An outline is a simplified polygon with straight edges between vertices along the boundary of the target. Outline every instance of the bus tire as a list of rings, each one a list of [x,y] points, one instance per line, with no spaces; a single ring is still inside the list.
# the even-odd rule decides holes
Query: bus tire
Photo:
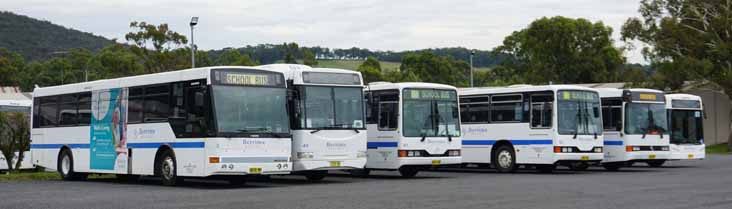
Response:
[[[355,177],[359,177],[364,178],[369,176],[370,174],[370,169],[353,169],[349,171],[351,175]]]
[[[491,162],[492,166],[500,173],[510,173],[515,172],[517,168],[516,164],[515,153],[511,146],[507,145],[502,145],[496,149],[496,151]]]
[[[307,180],[312,181],[319,181],[324,179],[328,173],[328,171],[324,170],[320,171],[309,171],[305,173],[304,174]]]
[[[74,165],[72,153],[69,149],[64,148],[60,153],[57,162],[57,170],[61,176],[63,180],[71,181],[72,180],[83,180],[87,178],[87,174],[82,173],[78,173],[74,171]]]
[[[419,171],[419,169],[415,167],[409,166],[403,166],[398,169],[398,170],[401,176],[407,178],[411,178],[416,176]]]
[[[157,172],[160,176],[162,181],[162,184],[168,186],[174,186],[183,182],[183,178],[177,176],[177,165],[175,157],[171,150],[168,149],[163,151],[159,158],[157,163],[158,167],[156,168]]]
[[[648,164],[650,168],[651,167],[657,168],[658,167],[662,167],[666,160],[651,160],[653,161],[648,161],[647,164]]]
[[[606,170],[611,171],[616,171],[620,170],[620,169],[624,163],[620,162],[615,162],[617,163],[603,163],[602,165]]]
[[[569,164],[568,165],[569,169],[573,171],[584,171],[588,169],[589,168],[589,164],[585,162],[574,162]]]

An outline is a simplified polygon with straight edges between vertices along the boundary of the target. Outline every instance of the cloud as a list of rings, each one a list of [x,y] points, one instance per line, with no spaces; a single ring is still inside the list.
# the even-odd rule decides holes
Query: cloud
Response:
[[[204,1],[182,0],[155,0],[135,1],[113,0],[25,0],[0,3],[0,7],[18,13],[47,20],[72,28],[122,40],[131,21],[146,21],[152,23],[168,23],[172,29],[185,34],[189,33],[188,22],[191,16],[200,16],[200,23],[196,29],[196,43],[203,49],[213,49],[242,46],[248,44],[294,42],[307,46],[317,45],[335,48],[359,47],[382,50],[402,50],[435,47],[448,47],[459,46],[482,49],[491,49],[499,45],[504,37],[527,26],[530,22],[540,17],[561,15],[576,18],[580,17],[595,21],[601,21],[613,28],[617,46],[624,45],[619,40],[620,25],[629,17],[636,16],[639,0],[538,0],[526,1],[504,0],[479,1],[471,0],[432,1],[416,0],[397,1],[379,0],[327,0],[323,1],[289,0],[270,1],[262,0],[218,0]],[[627,55],[630,62],[644,62],[638,49]]]

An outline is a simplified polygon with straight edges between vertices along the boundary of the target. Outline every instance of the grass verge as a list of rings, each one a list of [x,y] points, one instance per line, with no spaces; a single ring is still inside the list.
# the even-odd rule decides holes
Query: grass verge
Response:
[[[19,171],[21,172],[0,173],[0,182],[22,181],[41,180],[60,180],[61,176],[56,172],[47,172],[25,171]],[[98,175],[89,175],[88,179],[108,179],[117,178],[112,174],[102,174]]]
[[[720,144],[716,145],[706,146],[706,153],[709,154],[732,154],[732,152],[727,152],[726,144]]]

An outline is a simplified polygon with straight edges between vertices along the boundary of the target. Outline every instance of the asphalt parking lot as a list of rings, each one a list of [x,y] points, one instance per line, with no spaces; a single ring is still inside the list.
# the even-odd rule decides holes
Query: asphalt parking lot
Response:
[[[514,174],[499,174],[489,170],[454,170],[434,172],[423,172],[413,179],[401,179],[396,172],[376,172],[370,178],[355,178],[342,174],[333,174],[320,182],[310,182],[299,176],[279,176],[252,180],[244,187],[231,187],[223,182],[211,181],[189,181],[178,187],[160,186],[156,179],[147,179],[134,183],[121,183],[108,178],[78,182],[54,181],[29,181],[0,183],[0,208],[214,208],[421,208],[593,208],[622,208],[649,209],[732,208],[732,155],[710,155],[705,161],[673,162],[662,168],[634,167],[615,172],[607,172],[597,167],[584,172],[558,171],[552,174],[540,174],[530,170],[524,170]]]

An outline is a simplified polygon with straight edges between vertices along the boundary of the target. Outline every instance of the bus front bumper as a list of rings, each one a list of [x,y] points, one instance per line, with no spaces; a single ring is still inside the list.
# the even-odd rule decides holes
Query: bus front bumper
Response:
[[[366,162],[366,158],[353,158],[349,159],[337,159],[315,160],[297,160],[293,161],[293,171],[321,170],[341,170],[360,169],[364,168]]]
[[[397,162],[400,166],[398,167],[405,166],[437,166],[462,164],[462,156],[454,156],[452,157],[402,157],[398,158]]]
[[[220,157],[218,163],[214,162],[210,162],[210,159],[207,159],[206,166],[206,171],[209,176],[214,175],[264,175],[285,174],[289,174],[292,170],[292,163],[289,159],[289,156],[285,157]],[[179,165],[180,169],[187,169],[185,165]]]
[[[626,157],[626,161],[631,161],[640,162],[654,160],[666,160],[671,158],[671,152],[669,151],[634,151],[630,152],[626,152],[625,157]]]
[[[554,161],[555,163],[572,162],[584,162],[582,161],[591,162],[598,162],[603,160],[604,153],[555,153]]]

